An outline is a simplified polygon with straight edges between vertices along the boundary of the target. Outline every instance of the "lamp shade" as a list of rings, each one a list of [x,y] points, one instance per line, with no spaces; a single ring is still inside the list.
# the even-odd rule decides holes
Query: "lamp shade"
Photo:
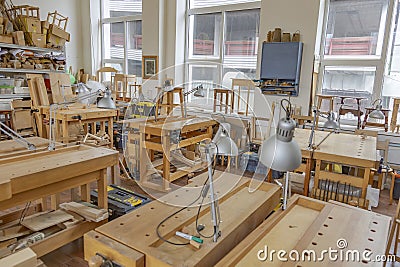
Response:
[[[333,129],[338,129],[339,127],[339,125],[337,121],[335,121],[335,116],[333,112],[331,112],[328,117],[326,122],[324,124],[324,128]]]
[[[116,109],[116,106],[111,96],[111,91],[108,89],[107,89],[104,94],[103,98],[98,101],[97,106],[98,108],[111,109]]]
[[[294,170],[300,166],[302,158],[300,149],[297,143],[293,138],[294,131],[295,127],[295,122],[289,118],[285,118],[280,120],[278,125],[276,134],[265,141],[262,145],[261,150],[260,161],[266,166],[274,170],[283,172],[288,171]]]
[[[230,128],[230,124],[228,123],[221,123],[217,132],[213,139],[213,143],[215,144],[216,148],[213,148],[212,154],[227,156],[237,156],[238,154],[238,148],[236,144],[229,136]]]
[[[385,119],[385,115],[384,114],[380,109],[379,106],[377,109],[372,111],[369,115],[369,118],[381,120]]]

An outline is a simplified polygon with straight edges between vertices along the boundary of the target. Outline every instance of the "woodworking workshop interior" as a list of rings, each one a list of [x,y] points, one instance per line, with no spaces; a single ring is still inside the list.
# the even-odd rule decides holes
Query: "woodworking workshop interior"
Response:
[[[291,266],[295,267],[322,266],[400,266],[400,0],[0,0],[0,267],[128,267]]]

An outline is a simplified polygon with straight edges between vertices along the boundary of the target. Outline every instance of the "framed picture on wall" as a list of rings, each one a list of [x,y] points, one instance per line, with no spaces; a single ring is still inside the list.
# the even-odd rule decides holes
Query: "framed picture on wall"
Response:
[[[157,75],[158,71],[158,56],[142,56],[142,75],[143,79],[158,79]]]

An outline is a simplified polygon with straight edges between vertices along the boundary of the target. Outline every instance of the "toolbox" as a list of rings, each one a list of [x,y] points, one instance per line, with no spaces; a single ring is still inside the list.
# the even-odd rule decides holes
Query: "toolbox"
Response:
[[[108,198],[108,208],[110,213],[109,220],[112,220],[128,213],[133,210],[146,204],[152,200],[147,197],[133,192],[125,188],[112,184],[107,186]],[[91,191],[91,200],[93,204],[97,204],[98,196],[97,188]]]

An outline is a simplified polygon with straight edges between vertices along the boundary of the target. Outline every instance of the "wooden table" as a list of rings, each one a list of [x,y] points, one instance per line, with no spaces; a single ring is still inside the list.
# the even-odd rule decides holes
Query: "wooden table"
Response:
[[[194,159],[194,145],[203,140],[212,138],[213,130],[213,126],[217,124],[215,120],[204,118],[191,117],[185,118],[170,117],[156,121],[149,120],[140,125],[140,183],[145,186],[153,189],[170,190],[169,183],[174,181],[192,172],[201,168],[202,164],[196,164],[195,166],[178,168],[175,172],[171,172],[171,151],[184,148],[193,153],[192,159]],[[153,183],[151,174],[162,174],[162,185]],[[158,152],[162,153],[162,161],[154,161],[154,152]]]
[[[213,266],[264,220],[278,204],[281,190],[276,185],[263,183],[258,191],[252,193],[248,191],[250,180],[236,175],[215,171],[215,192],[221,198],[219,203],[222,222],[220,226],[222,234],[216,243],[209,239],[204,239],[204,243],[199,250],[195,250],[188,246],[174,246],[160,240],[156,233],[156,227],[163,219],[177,211],[183,206],[189,205],[199,196],[207,174],[203,174],[192,179],[192,183],[166,195],[158,201],[154,201],[101,227],[85,235],[84,240],[85,259],[90,260],[97,252],[124,266]],[[192,206],[175,215],[161,225],[160,230],[161,235],[171,241],[180,242],[185,242],[175,236],[175,231],[182,231],[183,227],[187,227],[188,231],[195,231],[194,223],[198,208]],[[211,216],[209,210],[209,205],[205,205],[200,215],[199,222],[205,226],[203,235],[210,235],[212,231]]]
[[[354,186],[362,188],[362,197],[365,198],[369,179],[370,169],[376,167],[376,148],[377,138],[368,136],[364,140],[361,135],[345,134],[343,133],[330,135],[319,147],[316,151],[308,150],[308,141],[311,130],[296,128],[294,138],[300,146],[302,153],[302,157],[307,160],[306,167],[306,176],[304,184],[304,195],[308,196],[308,189],[310,176],[308,171],[312,169],[314,159],[316,162],[316,169],[314,187],[318,185],[318,179],[326,179],[350,183]],[[362,178],[352,175],[340,174],[325,170],[322,162],[334,163],[358,168],[364,170],[364,174]],[[315,131],[315,145],[319,144],[329,133],[328,131]]]
[[[12,156],[0,158],[0,173],[2,173],[0,180],[0,210],[4,210],[10,208],[33,201],[77,187],[81,187],[81,198],[83,201],[90,202],[90,183],[97,182],[99,197],[99,207],[107,209],[107,168],[118,164],[118,152],[116,151],[104,148],[95,148],[83,145],[64,147],[57,148],[55,151],[39,151],[34,153],[26,151],[26,154],[21,153]],[[80,237],[85,233],[106,222],[104,221],[97,223],[84,221],[73,226],[67,228],[47,237],[43,240],[32,245],[31,247],[39,257],[72,241]],[[59,199],[52,198],[51,209],[57,209]],[[44,140],[34,139],[34,143],[38,144]],[[6,147],[11,145],[7,143]]]
[[[345,266],[382,266],[383,262],[363,262],[363,254],[366,250],[371,252],[370,258],[374,260],[377,255],[385,255],[385,249],[387,241],[391,218],[386,216],[356,208],[344,204],[332,202],[323,202],[302,196],[294,196],[285,211],[279,210],[266,220],[225,256],[216,266],[224,267],[229,266]],[[324,260],[314,261],[290,260],[289,253],[293,250],[299,251],[300,257],[304,253],[308,260],[306,250],[315,251],[316,258],[320,258],[322,251],[329,249],[346,252],[355,250],[360,252],[360,261],[329,261],[329,254],[325,253]],[[258,259],[258,255],[263,259],[264,253],[259,254],[259,250],[264,250],[268,248],[267,257],[272,250],[283,250],[288,253],[282,257],[287,258],[288,262],[279,261],[276,252],[273,256],[273,262],[267,258],[264,262]],[[348,246],[340,250],[344,243]],[[331,255],[340,255],[339,251]],[[338,239],[342,241],[338,247]],[[292,259],[297,256],[293,252]],[[313,258],[310,251],[308,255]]]
[[[101,109],[96,107],[84,108],[71,107],[67,109],[60,109],[56,110],[55,121],[55,132],[56,140],[65,143],[69,143],[71,140],[69,133],[71,126],[79,124],[83,124],[85,134],[88,133],[96,134],[96,123],[100,123],[100,130],[106,133],[106,122],[108,126],[107,134],[108,134],[110,138],[110,143],[109,147],[112,148],[113,146],[113,118],[117,116],[117,110],[107,109]],[[46,107],[42,106],[40,109],[41,114],[47,116],[47,118],[50,118],[50,109],[47,105]]]

